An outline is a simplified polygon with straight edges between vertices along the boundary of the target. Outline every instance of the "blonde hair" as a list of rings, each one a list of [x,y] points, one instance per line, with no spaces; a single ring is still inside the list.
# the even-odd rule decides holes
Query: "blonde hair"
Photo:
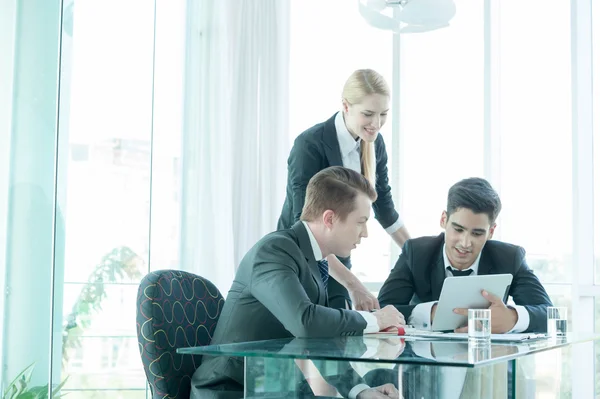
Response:
[[[372,94],[378,94],[390,97],[390,92],[389,87],[382,75],[371,69],[360,69],[353,72],[344,85],[342,93],[342,100],[344,100],[350,105],[361,103],[365,96]],[[375,172],[376,172],[374,143],[369,143],[362,139],[361,144],[361,168],[363,176],[375,187]]]
[[[318,220],[326,210],[331,210],[339,217],[342,222],[346,220],[347,216],[355,209],[355,199],[358,193],[363,193],[373,202],[377,199],[377,194],[374,188],[368,180],[362,175],[354,170],[338,166],[333,166],[321,170],[310,179],[306,190],[305,201],[300,219],[304,221],[310,222]]]

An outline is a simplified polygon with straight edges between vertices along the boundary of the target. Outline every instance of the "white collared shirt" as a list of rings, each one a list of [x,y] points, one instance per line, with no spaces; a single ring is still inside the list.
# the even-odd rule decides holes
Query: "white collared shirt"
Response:
[[[326,258],[323,255],[319,245],[310,228],[307,222],[302,221],[307,231],[309,238],[310,243],[315,257],[315,260],[320,261]],[[375,316],[369,312],[363,311],[358,311],[363,317],[367,323],[367,326],[363,333],[371,333],[378,332],[379,328],[377,320]]]
[[[343,116],[343,112],[338,112],[335,117],[335,125],[343,166],[359,173],[361,173],[360,148],[361,139],[359,138],[355,140],[347,128]],[[384,230],[389,234],[393,234],[404,225],[404,223],[399,216],[398,219],[390,226]],[[373,161],[376,162],[374,156]]]
[[[318,243],[307,222],[303,221],[302,222],[305,227],[308,234],[311,247],[316,261],[320,261],[324,259],[322,252]],[[361,311],[356,311],[361,314],[367,323],[367,325],[363,333],[373,333],[379,331],[379,326],[377,320],[375,316],[369,312]],[[359,384],[352,388],[347,396],[351,399],[355,399],[363,390],[371,388],[365,384]]]
[[[432,301],[418,304],[413,309],[409,318],[409,324],[418,328],[427,329],[431,329],[431,310],[433,306],[438,301]],[[517,333],[525,331],[528,327],[530,322],[529,314],[524,306],[518,305],[508,305],[516,310],[518,319],[513,329],[508,332],[511,333]],[[455,270],[458,270],[451,265],[446,252],[446,244],[443,245],[443,258],[446,277],[452,277],[453,275],[451,271],[447,270],[448,267]],[[481,252],[474,263],[468,268],[463,270],[473,270],[472,276],[477,275],[481,256]]]

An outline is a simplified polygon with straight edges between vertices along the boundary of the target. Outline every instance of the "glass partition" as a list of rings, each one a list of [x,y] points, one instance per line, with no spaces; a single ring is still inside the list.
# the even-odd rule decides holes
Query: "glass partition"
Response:
[[[6,208],[1,209],[0,228],[6,228],[1,237],[6,239],[4,256],[1,260],[4,283],[2,376],[3,388],[10,392],[17,387],[10,384],[19,376],[27,377],[25,390],[29,392],[36,389],[44,391],[61,382],[61,375],[55,374],[51,377],[52,369],[60,368],[61,358],[51,357],[51,345],[60,346],[61,313],[53,311],[53,303],[62,303],[62,286],[52,281],[62,282],[64,267],[64,214],[58,202],[55,175],[57,164],[57,115],[59,84],[61,3],[35,0],[15,4],[3,9],[2,21],[14,29],[6,38],[14,38],[14,43],[9,43],[2,61],[12,62],[8,69],[12,74],[12,81],[5,86],[12,97],[6,109],[13,111],[8,124],[2,121],[1,142],[10,145],[8,154],[2,147],[2,155],[9,155],[8,159],[2,157],[1,173],[9,162],[9,169],[0,182],[0,196],[6,199]]]

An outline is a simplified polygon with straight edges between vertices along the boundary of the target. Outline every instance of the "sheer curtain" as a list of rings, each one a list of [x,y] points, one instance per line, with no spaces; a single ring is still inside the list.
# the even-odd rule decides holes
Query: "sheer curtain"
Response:
[[[193,1],[188,1],[188,44],[182,165],[182,229],[181,250],[182,268],[208,278],[225,294],[229,288],[237,266],[248,249],[265,234],[275,229],[285,192],[286,160],[289,150],[288,131],[289,0],[211,0]]]

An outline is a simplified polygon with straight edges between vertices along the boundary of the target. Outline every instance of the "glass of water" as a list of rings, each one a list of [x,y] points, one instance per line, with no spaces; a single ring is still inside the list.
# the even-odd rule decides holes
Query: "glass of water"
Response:
[[[491,336],[491,310],[487,309],[468,309],[468,336],[469,340],[473,340],[477,341],[482,340],[490,340]]]
[[[566,337],[567,331],[567,307],[547,307],[547,335],[550,337]]]
[[[482,361],[489,360],[491,357],[491,341],[486,339],[487,340],[475,340],[469,339],[468,344],[468,361],[471,363],[476,363]]]

